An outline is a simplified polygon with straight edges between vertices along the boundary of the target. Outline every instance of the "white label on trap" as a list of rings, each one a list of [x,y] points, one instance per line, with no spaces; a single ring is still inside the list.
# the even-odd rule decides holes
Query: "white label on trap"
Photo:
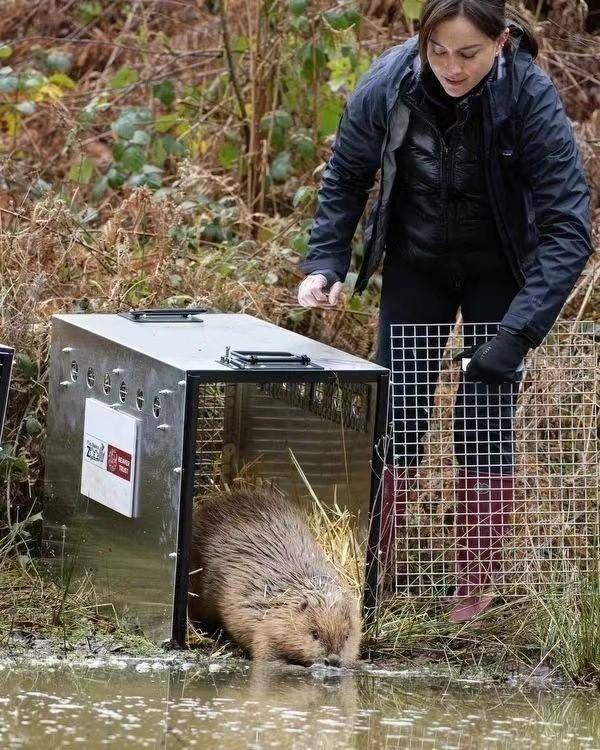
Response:
[[[85,409],[81,485],[81,494],[106,506],[128,517],[133,517],[135,502],[137,447],[137,438],[140,421],[130,415],[118,412],[106,404],[91,398],[87,398]]]

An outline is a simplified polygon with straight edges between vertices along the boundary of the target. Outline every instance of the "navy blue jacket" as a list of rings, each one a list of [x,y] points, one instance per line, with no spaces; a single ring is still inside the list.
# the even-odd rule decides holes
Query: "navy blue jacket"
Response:
[[[520,288],[501,324],[525,336],[536,347],[547,335],[592,252],[588,188],[572,130],[556,90],[548,76],[537,66],[518,35],[513,35],[514,47],[504,49],[496,75],[485,85],[482,97],[486,181],[504,252]],[[393,185],[396,177],[395,151],[401,146],[411,114],[405,100],[415,88],[420,66],[416,36],[378,57],[347,102],[319,191],[307,258],[300,265],[305,274],[323,270],[330,279],[345,279],[351,258],[351,241],[379,169],[380,193],[366,224],[363,260],[354,291],[360,295],[384,256]]]

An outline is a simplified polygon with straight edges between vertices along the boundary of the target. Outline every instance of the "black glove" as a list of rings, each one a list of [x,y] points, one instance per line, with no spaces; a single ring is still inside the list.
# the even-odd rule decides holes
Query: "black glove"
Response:
[[[465,380],[497,385],[504,383],[517,383],[520,379],[519,368],[523,359],[531,347],[531,343],[522,335],[500,328],[499,333],[489,341],[480,346],[472,352],[470,361],[465,372]],[[468,352],[462,352],[457,358],[467,356]]]

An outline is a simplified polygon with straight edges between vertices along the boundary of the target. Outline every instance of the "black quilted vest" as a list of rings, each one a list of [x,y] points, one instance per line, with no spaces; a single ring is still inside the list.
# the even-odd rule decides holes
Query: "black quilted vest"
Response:
[[[481,102],[480,93],[486,79],[462,99],[454,99],[446,94],[429,68],[425,67],[418,86],[407,101],[412,111],[406,138],[396,154],[397,172],[392,199],[391,219],[387,245],[387,263],[399,258],[420,270],[448,275],[459,280],[485,273],[508,270],[485,182]]]

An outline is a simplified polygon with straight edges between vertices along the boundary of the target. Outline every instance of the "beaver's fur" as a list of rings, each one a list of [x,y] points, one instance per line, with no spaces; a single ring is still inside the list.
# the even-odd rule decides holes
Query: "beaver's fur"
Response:
[[[308,666],[318,662],[336,666],[352,663],[358,656],[360,640],[360,620],[356,601],[339,577],[312,535],[296,507],[288,500],[272,490],[251,488],[205,497],[195,512],[190,605],[190,616],[208,627],[223,627],[231,638],[251,654],[254,659],[276,660]]]

